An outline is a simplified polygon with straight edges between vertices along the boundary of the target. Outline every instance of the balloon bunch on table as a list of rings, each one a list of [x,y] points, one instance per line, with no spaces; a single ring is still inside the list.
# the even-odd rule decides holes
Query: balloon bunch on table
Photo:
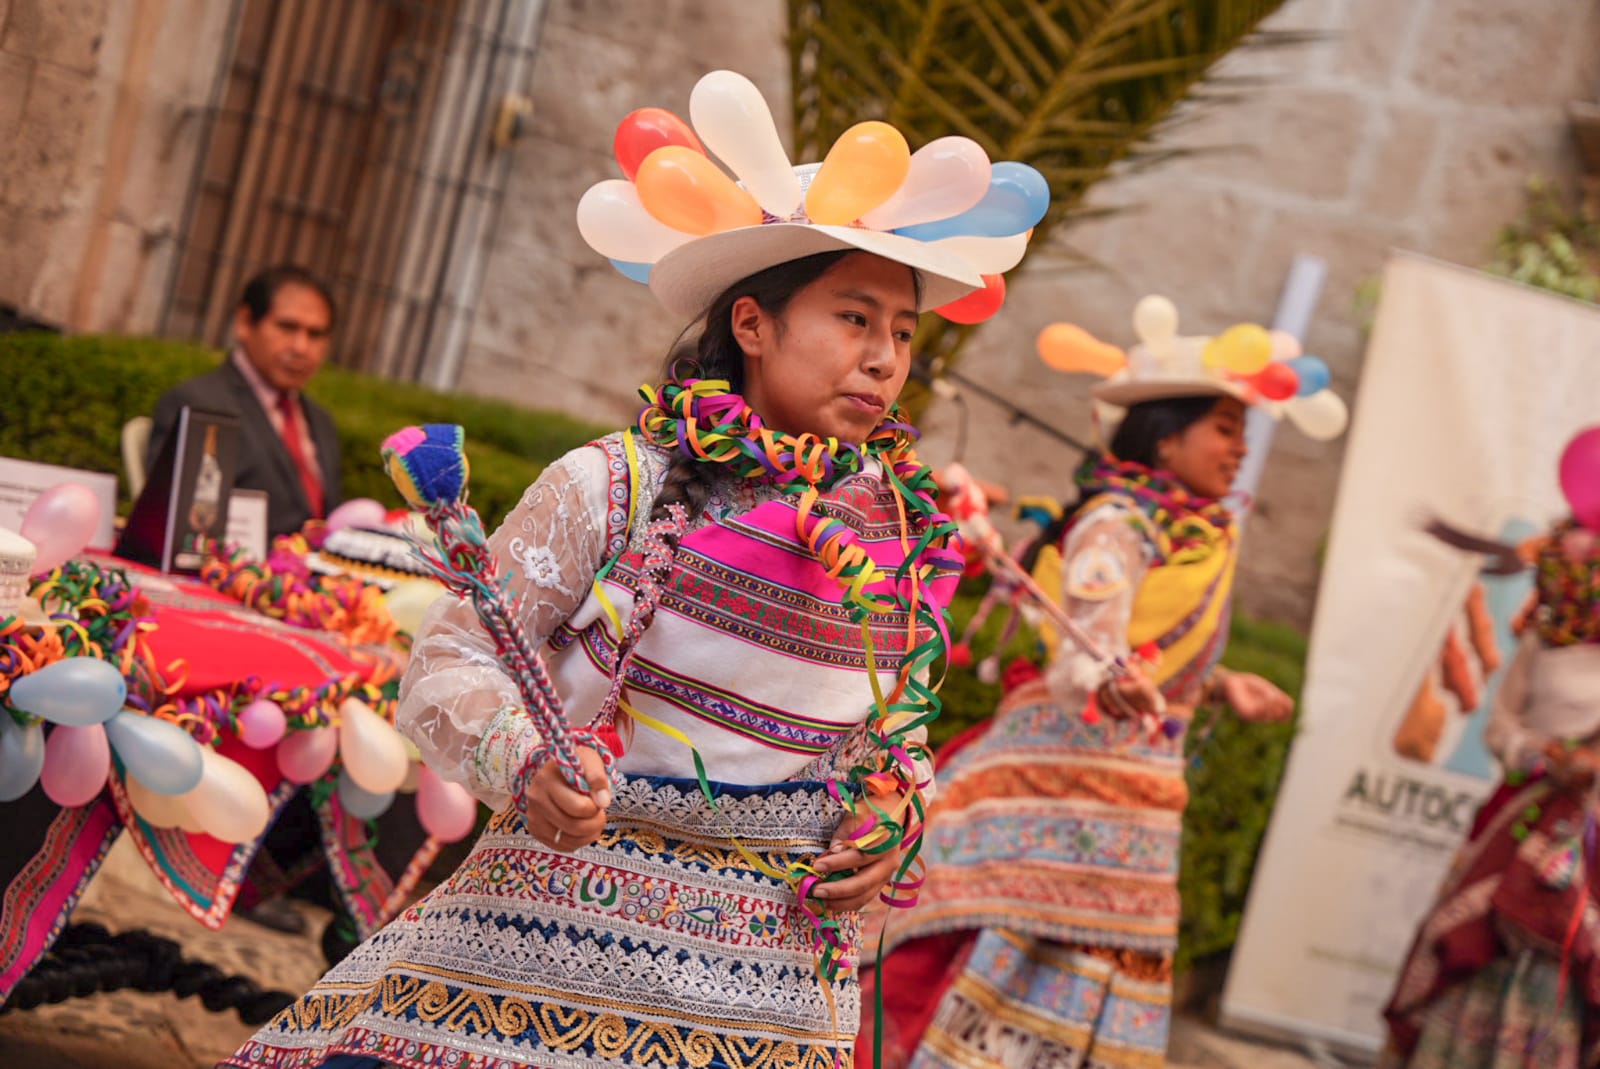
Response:
[[[989,319],[1005,300],[1004,274],[1022,260],[1032,228],[1042,220],[1049,203],[1049,184],[1037,170],[1019,162],[992,163],[980,144],[963,136],[940,137],[912,153],[902,133],[884,121],[859,122],[839,136],[820,165],[791,165],[761,91],[745,76],[723,69],[706,74],[695,86],[688,101],[691,124],[661,108],[643,108],[624,117],[616,132],[613,151],[626,178],[602,181],[586,191],[577,208],[577,223],[586,242],[629,279],[647,284],[654,263],[696,238],[766,223],[790,223],[863,228],[926,243],[959,256],[983,277],[984,288],[933,309],[949,321],[967,324]],[[712,160],[712,154],[734,173],[732,177]]]
[[[1042,361],[1056,371],[1089,374],[1132,383],[1182,382],[1208,378],[1232,388],[1247,400],[1260,404],[1275,417],[1285,416],[1308,437],[1320,441],[1336,439],[1347,428],[1349,416],[1345,402],[1329,388],[1331,377],[1327,364],[1316,356],[1306,355],[1294,335],[1248,323],[1235,324],[1216,336],[1178,334],[1179,314],[1171,299],[1149,294],[1135,305],[1132,324],[1140,343],[1127,351],[1099,340],[1079,326],[1064,321],[1049,325],[1038,335],[1037,348]]]

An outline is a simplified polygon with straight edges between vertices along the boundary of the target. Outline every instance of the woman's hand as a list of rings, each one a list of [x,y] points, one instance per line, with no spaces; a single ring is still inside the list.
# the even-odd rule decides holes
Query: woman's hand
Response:
[[[1241,720],[1253,722],[1278,722],[1286,720],[1294,713],[1294,701],[1288,694],[1264,678],[1251,673],[1226,671],[1219,680],[1218,687],[1224,700]]]
[[[1097,693],[1097,705],[1101,711],[1113,717],[1120,718],[1162,714],[1165,710],[1165,700],[1159,689],[1143,668],[1143,662],[1131,657],[1125,674],[1106,680]]]
[[[869,854],[851,845],[851,834],[870,821],[873,815],[869,809],[847,818],[837,828],[830,847],[812,863],[812,867],[823,876],[844,872],[851,874],[841,879],[817,884],[811,889],[811,895],[835,911],[859,910],[877,898],[883,887],[892,880],[903,858],[903,850],[899,847],[879,853]],[[894,812],[893,804],[882,805],[887,812]],[[903,811],[899,819],[905,823],[908,811]]]
[[[578,753],[590,789],[589,793],[581,793],[568,786],[555,762],[549,759],[529,781],[526,790],[526,809],[529,828],[534,837],[553,849],[569,853],[596,841],[606,824],[606,811],[613,799],[602,760],[592,748],[580,747]]]

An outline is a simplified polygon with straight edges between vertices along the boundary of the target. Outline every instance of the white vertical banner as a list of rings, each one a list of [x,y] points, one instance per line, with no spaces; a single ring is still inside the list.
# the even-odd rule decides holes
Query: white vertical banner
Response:
[[[1482,727],[1513,645],[1509,622],[1530,591],[1529,578],[1484,578],[1477,559],[1442,546],[1421,530],[1431,516],[1510,542],[1536,533],[1565,512],[1556,477],[1559,452],[1576,430],[1600,421],[1600,309],[1454,266],[1398,253],[1385,268],[1378,314],[1363,370],[1318,600],[1298,734],[1255,877],[1222,1005],[1224,1023],[1248,1030],[1314,1039],[1355,1051],[1376,1051],[1385,1037],[1381,1014],[1400,964],[1453,856],[1499,773],[1482,745]]]

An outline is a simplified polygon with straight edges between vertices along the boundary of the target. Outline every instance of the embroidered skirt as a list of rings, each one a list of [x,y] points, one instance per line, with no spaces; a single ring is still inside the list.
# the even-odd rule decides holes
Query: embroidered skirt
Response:
[[[810,924],[787,883],[763,872],[732,840],[776,869],[825,849],[840,815],[821,783],[809,782],[762,787],[719,786],[714,810],[692,780],[637,777],[619,786],[600,842],[569,855],[543,849],[510,809],[496,816],[459,870],[435,891],[381,930],[260,1031],[223,1065],[280,1069],[385,1063],[403,1067],[587,1069],[615,1065],[709,1069],[831,1069],[849,1066],[858,1022],[858,995],[853,978],[824,984],[816,976]]]

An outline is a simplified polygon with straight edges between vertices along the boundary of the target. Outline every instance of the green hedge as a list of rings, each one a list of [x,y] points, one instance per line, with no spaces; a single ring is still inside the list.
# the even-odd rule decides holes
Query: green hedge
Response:
[[[147,338],[0,334],[0,369],[8,386],[0,395],[0,454],[120,474],[120,428],[128,418],[152,412],[158,395],[172,384],[216,366],[218,354],[196,346]],[[336,414],[344,454],[346,496],[372,497],[396,506],[400,502],[378,462],[378,445],[393,429],[416,422],[456,422],[466,426],[472,463],[473,502],[491,523],[505,513],[547,462],[606,430],[559,415],[437,392],[329,368],[319,374],[309,392]],[[1289,725],[1245,725],[1226,715],[1190,767],[1191,802],[1186,813],[1181,882],[1184,910],[1180,963],[1227,949],[1235,939],[1246,892],[1294,729]],[[1232,667],[1258,672],[1298,696],[1306,648],[1304,637],[1286,627],[1237,618],[1225,662]],[[993,713],[1000,692],[965,671],[951,674],[942,691],[946,710],[934,730],[935,743]],[[980,588],[968,583],[957,600],[953,625],[958,631],[977,606]],[[996,613],[974,641],[975,656],[982,657],[994,647],[1001,621]],[[1025,631],[1013,643],[1010,654],[1026,653],[1033,640]]]
[[[1294,733],[1293,724],[1247,724],[1226,713],[1219,716],[1209,738],[1204,738],[1208,712],[1203,711],[1189,740],[1190,803],[1185,813],[1180,878],[1183,911],[1178,959],[1180,970],[1199,959],[1227,950],[1235,942],[1249,884]],[[1299,699],[1307,648],[1306,638],[1292,628],[1236,615],[1224,662],[1229,667],[1262,675]],[[983,684],[972,670],[950,673],[941,692],[945,709],[929,735],[937,744],[992,714],[1000,695],[1000,687]],[[952,609],[952,628],[958,635],[981,601],[981,585],[965,582]],[[1003,612],[995,611],[973,640],[973,655],[979,659],[992,652],[1001,632]],[[1031,653],[1037,640],[1023,627],[1003,654],[1003,660]]]
[[[7,388],[0,392],[0,455],[121,474],[120,429],[129,418],[153,413],[159,394],[178,382],[216,367],[218,353],[189,343],[139,337],[0,334],[0,370]],[[394,507],[402,503],[378,460],[381,440],[403,425],[430,422],[460,423],[467,428],[473,503],[490,525],[497,523],[548,461],[608,430],[562,416],[498,402],[447,394],[328,367],[317,375],[307,392],[333,412],[340,434],[346,498],[372,497]]]

